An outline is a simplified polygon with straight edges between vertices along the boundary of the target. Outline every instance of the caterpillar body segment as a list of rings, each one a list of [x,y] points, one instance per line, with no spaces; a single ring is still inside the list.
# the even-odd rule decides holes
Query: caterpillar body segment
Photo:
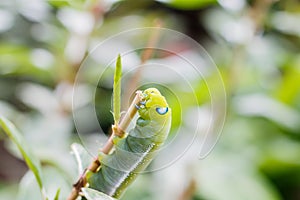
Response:
[[[134,181],[138,174],[146,168],[154,158],[157,151],[163,144],[167,137],[171,126],[171,111],[164,96],[155,88],[148,88],[143,93],[143,101],[140,106],[137,107],[139,116],[133,129],[129,131],[128,137],[122,138],[118,138],[114,140],[115,145],[115,149],[111,154],[100,157],[101,167],[97,172],[93,173],[91,172],[87,177],[87,182],[89,187],[95,189],[115,198],[120,198],[127,187]]]

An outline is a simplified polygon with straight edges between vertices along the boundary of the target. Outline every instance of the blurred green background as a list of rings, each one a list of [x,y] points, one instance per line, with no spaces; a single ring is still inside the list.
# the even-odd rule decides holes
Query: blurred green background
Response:
[[[202,160],[196,159],[199,148],[195,150],[193,156],[184,156],[170,167],[160,171],[143,175],[131,186],[122,199],[127,200],[173,199],[178,200],[247,200],[300,200],[300,25],[300,4],[298,0],[160,0],[156,1],[148,0],[135,1],[131,0],[71,0],[67,1],[43,0],[1,0],[0,5],[0,113],[12,121],[21,130],[34,152],[42,162],[47,188],[51,194],[61,187],[61,199],[65,199],[78,175],[75,159],[71,153],[71,143],[79,141],[72,116],[72,91],[75,78],[83,59],[92,48],[109,36],[128,29],[153,26],[158,19],[164,27],[179,31],[193,38],[206,49],[218,67],[225,85],[227,110],[225,125],[218,143],[208,157]],[[33,176],[28,170],[15,147],[1,131],[0,140],[0,199],[34,200],[41,198]],[[173,125],[170,141],[180,125],[184,127],[176,138],[179,142],[170,150],[183,149],[196,127],[193,125],[194,110],[200,109],[202,122],[210,116],[208,107],[210,100],[207,86],[203,79],[193,81],[199,103],[189,102],[188,95],[181,87],[181,82],[175,79],[168,79],[168,87],[172,88],[185,104],[180,106],[171,96],[168,100],[173,103]],[[104,131],[108,136],[113,119],[110,113],[113,68],[102,77],[95,98],[95,107]],[[88,115],[85,133],[86,143],[92,143],[100,136],[94,133],[96,129],[88,125]],[[189,46],[175,41],[169,48],[184,52],[189,51]],[[218,73],[214,72],[205,74],[205,80],[208,85],[213,85]],[[169,61],[173,56],[158,53],[153,55],[154,59]],[[89,96],[89,88],[83,84],[81,89]],[[123,41],[122,45],[131,45],[136,41]],[[140,60],[140,52],[136,52],[134,59]],[[105,68],[104,64],[98,61],[99,68]],[[92,72],[88,72],[91,79],[95,78]],[[216,118],[215,126],[220,126]],[[145,45],[149,38],[144,38]],[[105,59],[105,54],[98,59]]]

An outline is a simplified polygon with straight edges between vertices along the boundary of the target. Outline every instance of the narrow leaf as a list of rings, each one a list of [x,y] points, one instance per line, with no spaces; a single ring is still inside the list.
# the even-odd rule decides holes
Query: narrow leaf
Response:
[[[77,143],[73,143],[71,146],[72,152],[73,152],[77,163],[78,169],[78,174],[81,175],[84,170],[85,169],[86,169],[93,160],[92,156],[91,156],[83,146]]]
[[[121,94],[121,80],[122,70],[121,57],[119,53],[116,63],[116,65],[114,77],[113,96],[113,109],[115,125],[117,125],[119,122],[120,118]]]
[[[5,118],[1,116],[0,117],[0,126],[12,141],[16,144],[24,159],[27,165],[33,173],[40,188],[43,197],[46,199],[46,196],[45,191],[43,187],[42,178],[41,166],[39,161],[32,153],[28,145],[23,137],[17,129],[10,121]]]
[[[56,193],[55,198],[54,196],[54,200],[59,200],[60,190],[60,188],[59,188]]]
[[[82,188],[82,191],[84,195],[87,200],[116,200],[116,199],[105,194],[96,190],[88,188]]]

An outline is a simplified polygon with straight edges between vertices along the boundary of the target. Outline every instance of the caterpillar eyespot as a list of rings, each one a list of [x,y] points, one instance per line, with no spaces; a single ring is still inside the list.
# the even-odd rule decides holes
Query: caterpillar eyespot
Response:
[[[171,111],[164,96],[155,88],[150,88],[143,91],[143,96],[144,98],[140,105],[136,105],[139,116],[136,122],[134,129],[130,130],[127,137],[118,139],[115,145],[115,151],[112,153],[103,157],[100,161],[101,163],[101,167],[98,171],[87,176],[87,182],[90,188],[95,189],[115,198],[120,198],[123,193],[127,188],[135,179],[139,173],[147,167],[153,159],[158,149],[162,146],[168,135],[171,125]]]
[[[163,115],[167,113],[168,111],[168,107],[162,107],[164,108],[157,107],[159,108],[156,108],[157,113],[161,115]]]

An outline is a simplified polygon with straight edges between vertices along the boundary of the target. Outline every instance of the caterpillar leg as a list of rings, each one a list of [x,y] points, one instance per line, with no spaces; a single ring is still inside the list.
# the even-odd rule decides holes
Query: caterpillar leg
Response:
[[[139,110],[143,108],[145,108],[146,102],[147,101],[142,101],[138,104],[140,104],[140,106],[136,104],[135,105],[136,109]]]
[[[135,103],[135,107],[138,111],[139,110],[142,108],[136,104]]]
[[[101,151],[99,151],[98,154],[98,160],[101,164],[101,161],[108,155],[106,154]]]
[[[117,145],[119,142],[120,141],[127,137],[128,134],[124,133],[123,137],[115,136],[113,137],[113,141],[114,145]]]

